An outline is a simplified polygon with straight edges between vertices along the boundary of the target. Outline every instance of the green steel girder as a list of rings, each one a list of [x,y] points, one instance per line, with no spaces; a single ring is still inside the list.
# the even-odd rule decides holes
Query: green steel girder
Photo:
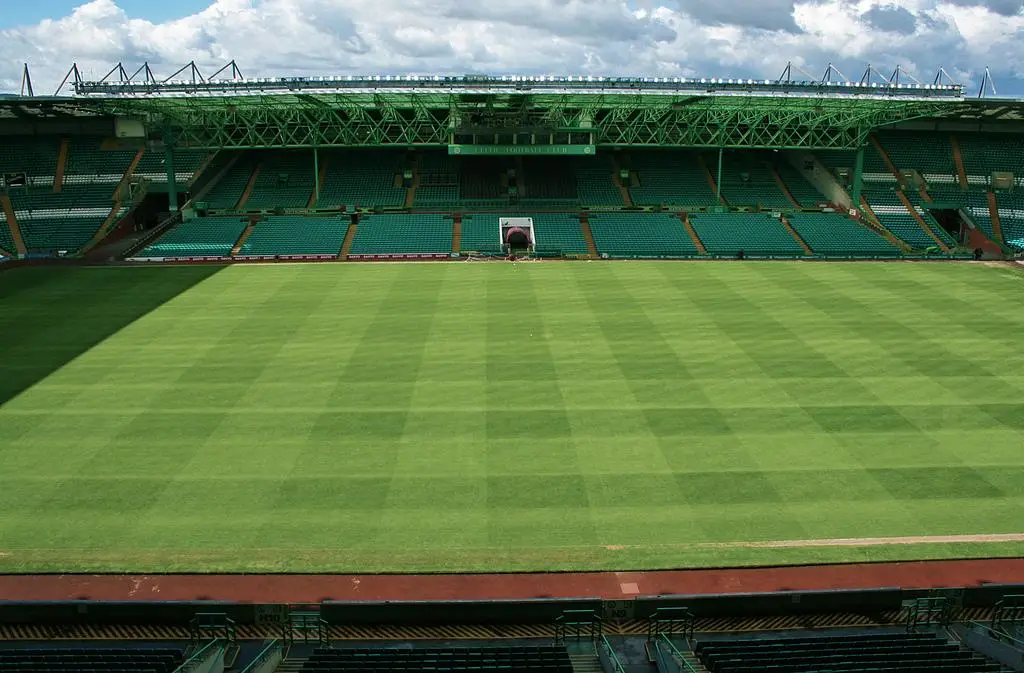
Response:
[[[839,98],[772,98],[761,96],[679,96],[590,94],[563,95],[428,93],[291,94],[275,96],[108,99],[96,101],[104,113],[140,119],[152,130],[170,129],[178,147],[221,149],[288,148],[347,146],[444,146],[460,128],[492,128],[496,132],[511,128],[548,128],[554,131],[594,132],[597,145],[706,148],[853,149],[864,145],[870,132],[881,126],[919,118],[935,118],[954,113],[964,103],[957,101],[895,100]]]

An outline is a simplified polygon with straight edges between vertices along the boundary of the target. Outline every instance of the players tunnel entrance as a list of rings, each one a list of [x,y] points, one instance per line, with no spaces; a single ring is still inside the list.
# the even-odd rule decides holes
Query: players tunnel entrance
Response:
[[[512,227],[507,232],[505,238],[505,242],[508,246],[510,250],[524,250],[529,248],[531,244],[530,234],[522,228],[518,227]]]
[[[966,228],[965,224],[958,209],[944,208],[929,208],[928,212],[939,225],[944,230],[958,243],[963,243],[963,233]]]

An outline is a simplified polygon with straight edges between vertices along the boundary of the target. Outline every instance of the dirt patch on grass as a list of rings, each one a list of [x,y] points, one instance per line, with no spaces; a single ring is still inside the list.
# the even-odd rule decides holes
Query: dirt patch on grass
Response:
[[[714,546],[753,548],[786,548],[809,547],[852,547],[890,545],[979,543],[1020,542],[1024,541],[1024,533],[1012,533],[1010,534],[977,534],[955,535],[889,537],[843,538],[749,542],[720,543]]]

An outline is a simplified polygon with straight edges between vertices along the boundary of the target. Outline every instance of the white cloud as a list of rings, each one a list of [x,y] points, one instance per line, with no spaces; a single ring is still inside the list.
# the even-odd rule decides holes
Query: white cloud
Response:
[[[514,3],[505,0],[217,0],[196,15],[156,24],[127,14],[112,0],[91,0],[64,17],[0,31],[0,89],[17,89],[22,61],[29,61],[38,91],[51,91],[74,60],[88,77],[101,77],[119,60],[131,72],[146,59],[164,77],[194,58],[207,73],[234,58],[248,76],[287,74],[337,74],[379,72],[522,72],[620,74],[695,74],[776,77],[790,60],[819,76],[828,62],[837,63],[849,77],[858,77],[867,62],[889,71],[898,63],[928,78],[940,64],[952,72],[978,72],[988,63],[1001,79],[1024,74],[1024,52],[1018,48],[1024,32],[1024,18],[1011,0],[524,0]]]

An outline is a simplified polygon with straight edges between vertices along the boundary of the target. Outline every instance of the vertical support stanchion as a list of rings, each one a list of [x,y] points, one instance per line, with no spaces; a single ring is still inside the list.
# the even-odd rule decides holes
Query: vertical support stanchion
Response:
[[[314,171],[314,185],[315,204],[319,205],[320,193],[320,184],[319,180],[320,174],[319,166],[318,147],[313,147]]]
[[[863,145],[858,148],[855,156],[855,160],[852,189],[851,190],[851,197],[853,202],[852,207],[856,209],[860,208],[861,199],[863,187],[863,177],[864,155],[865,149]]]
[[[722,178],[723,160],[724,148],[720,147],[718,155],[718,162],[717,173],[715,182],[716,188],[716,199],[721,203],[721,190]]]
[[[174,160],[174,138],[170,126],[166,126],[163,138],[165,154],[165,165],[167,174],[169,211],[173,213],[178,211],[178,198]]]

